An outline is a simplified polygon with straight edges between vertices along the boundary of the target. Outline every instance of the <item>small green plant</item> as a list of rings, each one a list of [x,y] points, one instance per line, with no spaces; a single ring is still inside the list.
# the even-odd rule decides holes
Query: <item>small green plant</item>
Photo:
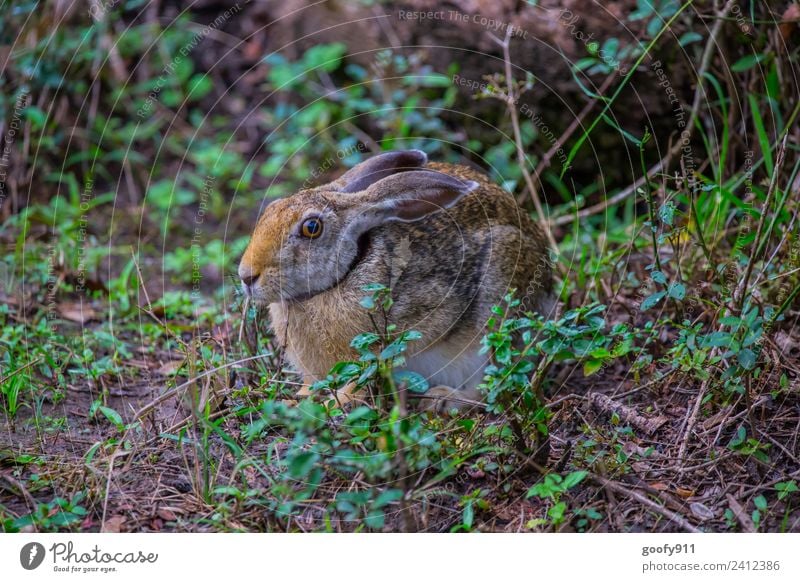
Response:
[[[563,476],[557,473],[550,473],[544,476],[543,480],[531,487],[527,493],[526,497],[537,497],[550,502],[551,504],[547,511],[547,515],[552,525],[559,526],[565,521],[568,508],[566,502],[562,500],[563,495],[583,481],[588,473],[585,471],[576,471]]]
[[[0,378],[0,392],[4,397],[4,406],[10,416],[15,417],[20,405],[20,393],[23,388],[30,383],[30,377],[25,372],[25,368],[19,368],[12,371],[6,376]]]
[[[82,504],[87,496],[84,492],[78,492],[68,500],[58,496],[48,503],[39,503],[33,512],[15,519],[9,518],[2,518],[3,531],[7,533],[17,532],[29,528],[37,532],[73,531],[81,521],[86,518],[88,511]]]
[[[747,436],[747,431],[744,426],[740,426],[737,430],[735,434],[728,443],[728,448],[744,456],[751,456],[760,461],[768,464],[770,461],[767,451],[771,448],[769,443],[764,443],[754,438]]]
[[[766,498],[762,495],[758,495],[753,500],[755,508],[751,514],[751,518],[756,529],[759,529],[761,526],[762,520],[764,516],[768,509],[768,504]]]
[[[575,519],[575,526],[579,532],[587,531],[593,522],[603,520],[603,514],[593,508],[588,507],[586,508],[573,508],[572,513]]]
[[[423,391],[428,385],[420,376],[394,369],[403,364],[408,343],[419,338],[419,334],[411,331],[396,332],[396,327],[386,321],[393,302],[388,289],[381,285],[370,285],[364,288],[370,294],[361,302],[373,319],[375,331],[357,336],[351,344],[360,355],[358,361],[336,363],[326,378],[313,384],[311,391],[319,397],[301,400],[295,407],[267,399],[257,410],[248,409],[247,415],[258,414],[258,419],[242,428],[247,443],[279,430],[289,444],[286,454],[272,458],[269,464],[281,470],[273,479],[268,504],[278,516],[288,519],[303,507],[304,501],[316,494],[326,479],[334,475],[359,475],[373,488],[338,492],[327,509],[346,522],[358,522],[371,529],[383,529],[387,513],[399,504],[401,514],[412,493],[408,475],[444,464],[444,451],[436,433],[427,423],[426,416],[408,413],[400,388]],[[350,383],[363,387],[375,407],[360,405],[348,411],[336,405],[336,391]],[[398,483],[396,487],[384,487],[383,483]]]
[[[390,406],[400,404],[400,387],[404,388],[414,394],[423,394],[429,387],[425,378],[413,372],[400,369],[405,363],[405,355],[409,342],[420,340],[422,334],[413,330],[406,330],[398,333],[396,324],[389,323],[389,316],[393,303],[389,288],[379,284],[371,284],[364,287],[364,291],[370,294],[362,298],[361,305],[370,315],[374,331],[360,334],[353,339],[351,346],[359,355],[358,362],[340,362],[332,370],[328,377],[312,385],[312,391],[335,395],[336,390],[353,381],[358,388],[371,386],[379,388],[371,394],[377,406]]]
[[[541,388],[542,375],[550,361],[543,359],[537,368],[534,362],[537,355],[536,344],[538,339],[534,332],[534,320],[524,317],[513,317],[520,306],[520,301],[509,294],[504,299],[504,304],[492,308],[492,316],[487,323],[487,332],[482,341],[482,352],[490,354],[491,364],[486,368],[484,382],[479,388],[484,392],[488,412],[507,415],[515,436],[516,446],[520,453],[527,454],[531,451],[535,452],[537,460],[546,462],[549,449],[546,444],[549,435],[547,423],[549,415]]]
[[[786,499],[794,493],[800,491],[795,480],[780,482],[775,485],[775,489],[778,493],[777,498],[780,502]]]
[[[462,497],[458,504],[462,507],[461,523],[452,527],[450,532],[469,532],[473,530],[474,519],[476,510],[485,510],[489,508],[489,503],[485,498],[488,491],[479,488],[474,490],[469,494]]]

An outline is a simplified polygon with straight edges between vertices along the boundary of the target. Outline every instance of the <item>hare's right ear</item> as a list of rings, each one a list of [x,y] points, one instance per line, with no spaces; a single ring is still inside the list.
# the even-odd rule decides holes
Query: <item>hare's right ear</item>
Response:
[[[377,182],[393,174],[421,168],[427,163],[427,156],[422,150],[407,150],[403,151],[392,151],[377,155],[359,164],[348,171],[331,184],[337,191],[344,193],[351,193],[364,191]]]
[[[357,230],[364,231],[384,223],[393,221],[412,222],[423,218],[431,214],[454,205],[464,196],[478,187],[478,183],[473,181],[464,181],[446,174],[427,170],[405,172],[390,176],[374,184],[365,192],[353,195],[348,201],[351,208],[357,211]]]

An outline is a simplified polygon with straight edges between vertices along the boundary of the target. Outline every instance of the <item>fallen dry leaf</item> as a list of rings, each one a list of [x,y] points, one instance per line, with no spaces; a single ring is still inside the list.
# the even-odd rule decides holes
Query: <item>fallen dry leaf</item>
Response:
[[[103,524],[101,531],[108,533],[119,533],[123,531],[123,526],[126,521],[126,517],[121,515],[116,515],[106,520]]]
[[[178,518],[171,509],[167,508],[159,508],[157,511],[157,515],[162,519],[166,521],[174,521]]]
[[[162,376],[170,376],[175,374],[181,367],[184,363],[184,360],[172,360],[165,363],[159,367],[156,371],[156,373]]]
[[[702,520],[708,520],[714,518],[714,512],[709,508],[705,505],[699,502],[692,502],[690,505],[690,509],[693,515],[698,518]]]
[[[97,319],[97,314],[93,308],[88,304],[74,303],[62,303],[57,306],[57,311],[61,318],[70,321],[82,324],[94,319]]]

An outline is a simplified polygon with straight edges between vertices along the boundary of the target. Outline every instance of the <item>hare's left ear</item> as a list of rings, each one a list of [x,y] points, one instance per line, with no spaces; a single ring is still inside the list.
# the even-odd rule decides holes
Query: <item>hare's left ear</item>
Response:
[[[427,163],[427,156],[422,150],[407,150],[403,151],[392,151],[377,155],[359,164],[348,171],[331,184],[335,190],[344,193],[353,193],[363,191],[377,182],[391,175],[421,168]]]
[[[479,183],[472,181],[463,181],[446,174],[429,171],[409,171],[387,177],[375,183],[363,193],[354,196],[354,205],[364,222],[374,226],[387,221],[399,221],[410,222],[422,219],[430,214],[452,206],[464,196],[476,188]]]

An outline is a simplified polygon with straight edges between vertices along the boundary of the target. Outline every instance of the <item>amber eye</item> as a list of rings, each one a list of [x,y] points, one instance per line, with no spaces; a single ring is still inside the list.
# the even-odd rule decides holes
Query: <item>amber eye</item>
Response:
[[[322,221],[318,218],[308,218],[302,223],[301,230],[302,236],[313,239],[319,237],[322,233],[323,228]]]

